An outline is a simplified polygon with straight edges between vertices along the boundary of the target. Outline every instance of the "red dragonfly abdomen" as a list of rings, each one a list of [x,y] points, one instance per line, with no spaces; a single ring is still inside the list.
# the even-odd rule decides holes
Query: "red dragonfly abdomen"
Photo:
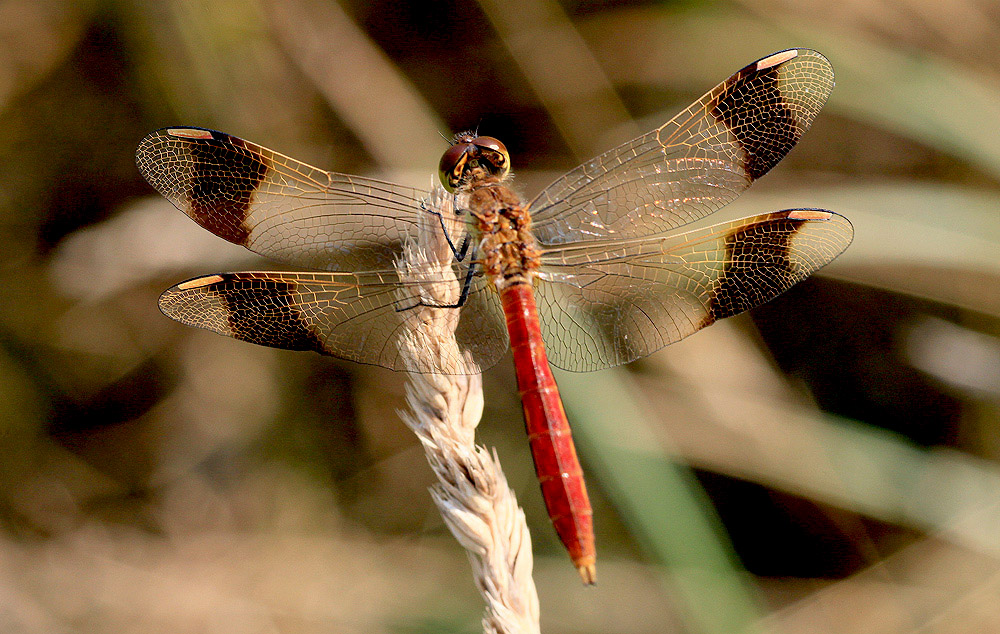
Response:
[[[538,478],[549,515],[559,536],[585,583],[592,584],[596,581],[595,553],[592,511],[568,422],[543,344],[532,286],[524,281],[510,285],[500,291],[514,359],[516,375],[523,406],[526,428]]]

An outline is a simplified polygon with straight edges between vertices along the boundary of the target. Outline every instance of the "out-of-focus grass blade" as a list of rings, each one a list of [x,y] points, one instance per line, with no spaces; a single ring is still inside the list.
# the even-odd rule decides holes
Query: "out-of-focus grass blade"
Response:
[[[763,395],[718,385],[702,386],[688,380],[685,384],[688,398],[701,403],[705,417],[696,428],[672,412],[683,409],[675,398],[650,389],[646,417],[659,421],[660,433],[675,441],[680,456],[690,464],[845,509],[886,522],[929,532],[952,542],[993,556],[1000,555],[1000,538],[994,529],[1000,521],[1000,471],[995,464],[947,449],[922,449],[891,432],[790,404],[772,394]],[[593,393],[599,388],[592,384],[588,389]],[[652,447],[663,442],[655,437]]]
[[[904,633],[976,633],[991,630],[987,624],[1000,622],[1000,602],[995,601],[1000,591],[1000,563],[979,553],[933,538],[926,538],[895,552],[881,561],[847,578],[832,583],[778,609],[767,617],[763,623],[781,632],[813,632],[825,634],[855,634],[859,632]],[[771,581],[790,589],[800,585],[802,581],[784,579]]]
[[[619,126],[632,127],[633,136],[643,131],[636,129],[618,95],[559,4],[553,0],[521,0],[513,1],[479,0],[480,6],[492,22],[514,59],[574,153],[581,159],[596,154],[594,130],[604,130]]]
[[[310,155],[302,156],[301,149],[313,147],[309,122],[313,120],[312,94],[274,41],[258,5],[254,0],[220,0],[208,3],[195,0],[164,0],[153,2],[121,3],[129,19],[129,35],[132,39],[137,63],[143,70],[139,77],[152,102],[162,109],[167,102],[172,117],[182,123],[221,128],[239,136],[262,142],[268,146],[310,160]]]
[[[402,71],[368,36],[337,3],[314,2],[310,0],[265,0],[263,4],[273,32],[296,65],[306,75],[363,144],[374,159],[384,166],[426,168],[437,164],[443,145],[437,131],[448,129]],[[387,134],[388,128],[405,134],[406,143],[401,143],[398,134]]]
[[[582,449],[588,471],[608,493],[630,528],[655,559],[669,568],[669,580],[679,593],[694,631],[708,633],[752,632],[762,612],[746,574],[738,564],[709,501],[686,469],[670,460],[655,433],[646,425],[643,412],[631,398],[635,395],[626,372],[621,369],[583,375],[556,371],[570,419],[574,421],[574,435]]]

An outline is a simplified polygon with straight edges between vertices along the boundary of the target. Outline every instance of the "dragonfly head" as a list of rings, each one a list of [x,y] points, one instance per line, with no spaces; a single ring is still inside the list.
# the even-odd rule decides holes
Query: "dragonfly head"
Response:
[[[456,135],[451,147],[444,153],[439,164],[439,174],[443,185],[449,192],[453,192],[471,179],[488,175],[503,179],[510,172],[510,163],[508,151],[500,141],[492,137],[475,135],[467,132]]]

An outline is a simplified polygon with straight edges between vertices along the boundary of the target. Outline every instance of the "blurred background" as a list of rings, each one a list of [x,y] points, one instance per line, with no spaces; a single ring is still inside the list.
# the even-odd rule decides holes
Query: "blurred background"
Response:
[[[521,188],[529,196],[576,163],[659,124],[741,66],[780,49],[801,45],[822,51],[837,69],[837,88],[811,130],[775,171],[711,221],[798,206],[834,208],[855,223],[856,242],[825,271],[764,307],[714,326],[629,367],[589,374],[558,373],[595,505],[601,584],[583,589],[545,515],[528,453],[512,369],[504,362],[485,374],[486,410],[478,438],[496,449],[532,526],[543,632],[706,633],[1000,632],[1000,138],[1000,5],[983,0],[731,1],[526,0],[410,3],[313,0],[4,0],[0,7],[0,624],[3,633],[148,633],[477,632],[482,608],[463,553],[444,527],[426,491],[432,477],[416,440],[398,419],[406,375],[302,353],[270,350],[182,327],[157,312],[158,293],[191,275],[265,266],[258,258],[205,232],[151,190],[134,167],[134,147],[151,129],[180,124],[218,128],[324,168],[430,187],[446,135],[471,126],[505,141]]]

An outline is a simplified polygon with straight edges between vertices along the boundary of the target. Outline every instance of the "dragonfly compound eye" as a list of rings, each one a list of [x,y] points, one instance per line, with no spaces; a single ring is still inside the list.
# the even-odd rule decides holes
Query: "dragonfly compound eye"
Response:
[[[479,151],[480,160],[487,165],[491,172],[496,176],[502,179],[507,175],[510,170],[510,163],[509,154],[504,144],[495,138],[486,136],[475,137],[471,142]]]
[[[475,148],[472,144],[467,142],[454,144],[443,154],[439,164],[439,174],[443,187],[450,192],[454,192],[460,184],[468,161]]]
[[[469,175],[471,171],[485,172],[500,179],[505,178],[510,170],[509,155],[504,145],[497,139],[485,136],[474,137],[468,132],[456,136],[454,143],[443,155],[439,164],[439,175],[444,188],[453,193]]]

